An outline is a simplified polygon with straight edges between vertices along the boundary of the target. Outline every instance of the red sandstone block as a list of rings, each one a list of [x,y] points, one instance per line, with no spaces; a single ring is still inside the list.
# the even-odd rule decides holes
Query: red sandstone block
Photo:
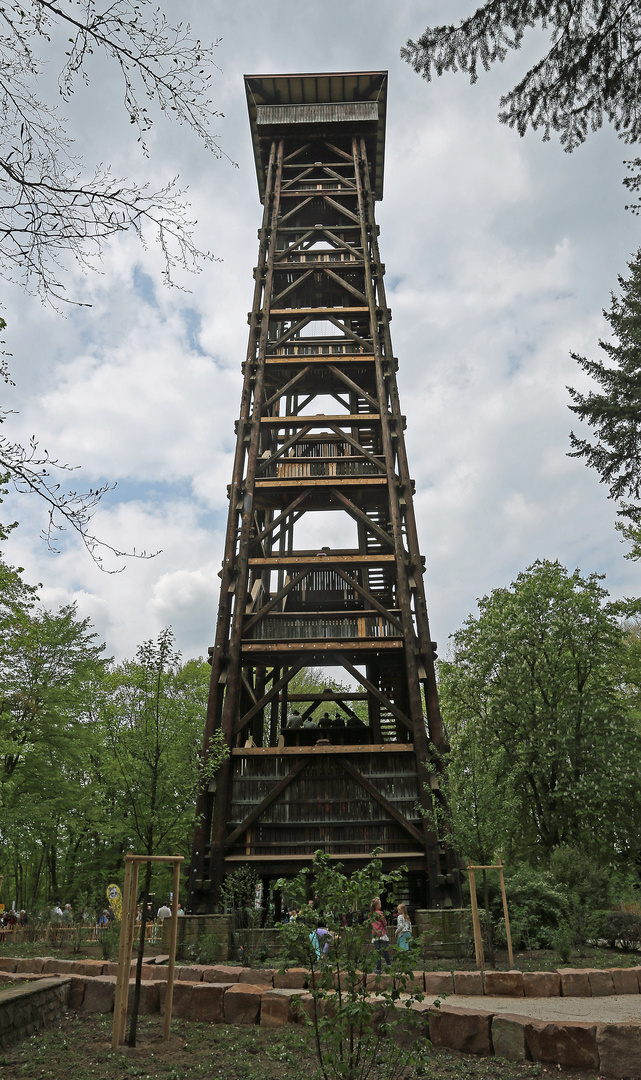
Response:
[[[238,982],[244,984],[249,984],[255,986],[260,985],[273,987],[274,969],[260,969],[242,968],[240,971]]]
[[[242,969],[238,967],[234,967],[222,965],[213,965],[204,967],[203,974],[203,981],[224,984],[238,982],[239,976]]]
[[[27,973],[34,974],[41,973],[45,963],[45,959],[41,958],[30,958],[26,959],[19,959],[15,971],[18,973]]]
[[[158,1013],[160,1008],[160,1004],[159,1000],[161,983],[159,981],[141,980],[140,989],[140,994],[139,1015],[149,1015]],[[132,1013],[135,990],[135,979],[131,979],[129,984],[128,1005],[128,1014]]]
[[[302,968],[290,968],[286,971],[282,972],[275,971],[274,976],[274,987],[277,989],[304,989],[307,984],[309,977],[309,970]]]
[[[525,1031],[526,1017],[516,1014],[502,1014],[493,1016],[491,1028],[491,1035],[494,1054],[507,1060],[519,1062],[530,1060],[530,1055],[528,1050]]]
[[[72,976],[68,1000],[67,1004],[70,1009],[79,1010],[82,1005],[84,997],[86,980],[82,977]]]
[[[598,1024],[596,1037],[600,1063],[600,1072],[605,1075],[614,1076],[618,1078],[637,1078],[641,1076],[641,1025],[633,1022]]]
[[[76,973],[76,965],[75,961],[51,958],[44,961],[42,972],[49,974],[53,974],[64,975]]]
[[[258,1022],[262,995],[265,991],[265,985],[253,985],[241,982],[232,985],[224,994],[224,1018],[226,1023],[233,1023],[250,1024]]]
[[[195,984],[191,982],[175,981],[173,987],[172,1016],[178,1018],[189,1020],[191,1016],[191,996],[192,990]],[[167,987],[167,982],[160,982],[159,1000],[160,1010],[162,1016],[165,1012]]]
[[[224,993],[235,983],[214,983],[209,982],[192,984],[191,999],[190,1003],[191,1013],[189,1019],[196,1022],[215,1023],[222,1023],[224,1019]]]
[[[525,1026],[527,1047],[534,1061],[551,1062],[567,1068],[599,1069],[599,1056],[596,1038],[596,1024],[576,1021],[570,1022],[548,1022],[528,1019]]]
[[[462,995],[466,995],[483,996],[483,980],[480,972],[453,971],[454,987],[454,993]]]
[[[614,989],[614,993],[618,995],[623,994],[639,994],[639,986],[636,969],[632,968],[628,969],[613,968],[615,969],[610,969],[613,981]]]
[[[426,994],[432,995],[451,994],[454,992],[454,979],[451,972],[425,972],[424,978],[425,990]]]
[[[107,965],[103,961],[95,960],[88,960],[84,961],[75,961],[74,973],[80,976],[97,977],[105,974],[104,969]]]
[[[424,1039],[429,1038],[429,1010],[409,1009],[403,1008],[396,1019],[392,1032],[394,1042],[406,1049],[413,1047],[418,1039]]]
[[[141,970],[141,980],[147,981],[151,980],[158,981],[163,977],[160,969],[156,969],[154,964],[143,963]],[[131,978],[135,978],[135,967],[131,972]]]
[[[384,992],[388,990],[392,987],[392,979],[389,975],[372,972],[367,974],[366,979],[367,980],[366,985],[367,990],[373,994]]]
[[[523,974],[519,971],[510,971],[506,972],[496,971],[486,971],[484,974],[484,993],[488,996],[499,996],[520,997],[524,997],[523,980]]]
[[[557,969],[561,982],[561,995],[565,997],[591,997],[591,991],[588,974],[585,969],[565,969]]]
[[[523,977],[524,997],[558,997],[561,993],[561,980],[558,972],[524,972]]]
[[[4,957],[0,957],[0,971],[12,973],[16,971],[18,962],[18,958]]]
[[[118,972],[118,966],[119,966],[117,962],[108,962],[103,965],[102,975],[110,976],[117,976]],[[131,963],[131,970],[135,969],[134,960]]]
[[[314,1005],[313,994],[310,992],[302,992],[298,994],[292,1008],[292,1021],[303,1023],[306,1019],[312,1021],[314,1017]],[[318,1014],[322,1016],[322,1011],[320,1007],[322,1004],[322,1000],[317,1003],[318,1007]]]
[[[207,969],[199,965],[190,965],[188,966],[176,967],[174,977],[176,980],[184,982],[200,982],[203,978],[203,972]]]
[[[590,986],[592,996],[609,996],[614,994],[614,987],[612,975],[609,970],[591,969],[587,970]]]
[[[492,1014],[484,1011],[475,1012],[470,1010],[451,1007],[444,1005],[440,1009],[431,1011],[429,1022],[430,1040],[434,1046],[446,1047],[466,1053],[487,1056],[492,1053],[491,1032]]]
[[[407,976],[403,993],[424,993],[425,989],[425,980],[423,971],[414,971],[412,974]],[[450,982],[450,986],[453,986],[451,976],[449,975]],[[400,979],[398,985],[400,990]]]
[[[83,1011],[102,1013],[113,1012],[116,980],[112,977],[106,976],[97,976],[85,978],[85,990],[82,1005]]]
[[[296,1001],[300,995],[298,988],[281,988],[264,991],[261,998],[260,1021],[261,1026],[274,1027],[283,1026],[289,1022],[294,1022],[297,1016]]]

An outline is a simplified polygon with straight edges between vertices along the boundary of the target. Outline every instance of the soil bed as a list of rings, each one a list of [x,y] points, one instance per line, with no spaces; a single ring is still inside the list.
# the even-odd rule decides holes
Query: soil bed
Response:
[[[117,1080],[138,1076],[147,1080],[311,1080],[317,1070],[310,1030],[299,1027],[273,1030],[250,1027],[217,1026],[173,1021],[171,1041],[162,1043],[162,1018],[142,1018],[139,1022],[138,1047],[113,1052],[110,1047],[112,1018],[72,1013],[64,1017],[60,1025],[0,1053],[0,1073],[4,1080]],[[525,1080],[531,1077],[556,1076],[577,1080],[599,1080],[593,1072],[564,1071],[557,1067],[537,1064],[515,1064],[495,1058],[475,1058],[437,1049],[423,1055],[416,1069],[406,1075],[405,1080]]]

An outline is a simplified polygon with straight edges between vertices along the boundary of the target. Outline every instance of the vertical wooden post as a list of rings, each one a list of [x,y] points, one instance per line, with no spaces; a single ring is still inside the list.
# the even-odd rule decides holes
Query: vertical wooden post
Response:
[[[173,896],[171,920],[171,927],[167,984],[166,995],[164,1028],[163,1039],[168,1040],[170,1036],[171,1026],[175,961],[179,896],[180,872],[180,862],[175,860],[173,870]]]
[[[468,866],[470,893],[473,923],[476,961],[477,969],[484,970],[485,966],[484,955],[481,931],[476,894],[474,870],[471,861]]]
[[[126,951],[124,961],[123,992],[121,1006],[119,1037],[119,1044],[124,1044],[126,1023],[133,942],[136,919],[136,899],[138,886],[139,862],[135,857],[132,855],[131,900],[127,930]]]
[[[122,900],[121,925],[119,946],[117,979],[114,1004],[114,1016],[112,1030],[112,1049],[116,1049],[119,1044],[121,1006],[124,989],[124,980],[125,968],[124,964],[128,931],[130,908],[132,902],[130,897],[131,889],[132,865],[131,858],[128,854],[125,858],[125,875]],[[132,904],[135,911],[135,898]]]
[[[514,962],[512,946],[507,902],[502,863],[500,858],[498,858],[498,865],[500,876],[500,882],[503,905],[508,953],[510,969],[514,969]]]

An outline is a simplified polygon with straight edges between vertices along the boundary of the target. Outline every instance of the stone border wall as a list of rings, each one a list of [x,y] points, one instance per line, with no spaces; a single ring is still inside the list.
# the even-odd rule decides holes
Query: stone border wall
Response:
[[[432,996],[453,994],[505,996],[507,1007],[489,1012],[460,1006],[445,996],[438,1009],[430,1002],[415,1002],[407,1018],[403,1017],[401,1028],[411,1027],[411,1037],[428,1036],[434,1046],[485,1056],[495,1055],[515,1061],[532,1061],[585,1069],[620,1078],[641,1078],[641,1024],[636,1022],[611,1023],[539,1020],[509,1012],[509,999],[516,997],[600,996],[641,992],[641,967],[622,969],[560,969],[555,972],[415,972],[410,989]],[[313,995],[307,991],[309,972],[299,967],[281,973],[274,969],[251,969],[238,967],[193,965],[175,968],[173,1015],[188,1021],[275,1026],[299,1022],[312,1015]],[[16,960],[0,958],[0,981],[18,983],[29,977],[31,994],[45,984],[58,987],[69,1008],[106,1014],[113,1011],[117,965],[98,961]],[[167,969],[155,963],[143,965],[141,1014],[164,1013]],[[376,975],[368,975],[368,985],[375,1001]],[[62,968],[63,983],[50,977]],[[0,1022],[5,999],[0,997]]]
[[[34,1034],[46,1026],[59,1020],[68,1002],[72,979],[49,977],[41,980],[36,983],[22,982],[3,990],[0,996],[0,1048],[5,1048]]]

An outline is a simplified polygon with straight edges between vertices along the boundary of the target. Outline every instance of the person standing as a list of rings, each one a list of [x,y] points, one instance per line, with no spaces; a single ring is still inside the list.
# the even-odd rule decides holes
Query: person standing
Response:
[[[372,941],[378,954],[376,966],[375,970],[376,974],[380,974],[382,969],[382,957],[388,966],[390,964],[389,947],[389,939],[387,929],[387,921],[381,909],[381,901],[379,896],[372,900],[370,908],[370,912],[372,932]]]
[[[412,927],[407,908],[405,904],[401,903],[397,907],[396,943],[399,949],[403,951],[408,951],[411,937]]]

